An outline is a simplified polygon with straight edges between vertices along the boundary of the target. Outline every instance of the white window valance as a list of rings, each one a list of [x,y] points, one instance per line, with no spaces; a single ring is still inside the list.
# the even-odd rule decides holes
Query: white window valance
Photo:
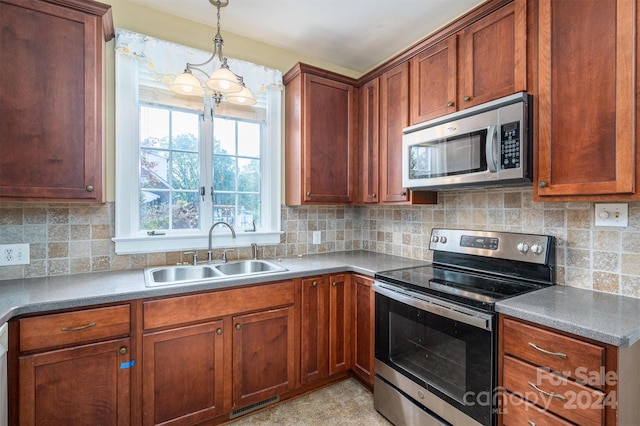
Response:
[[[183,72],[187,62],[194,64],[205,62],[211,57],[211,53],[123,29],[116,29],[115,54],[137,59],[139,84],[148,88],[152,93],[155,89],[157,94],[149,96],[160,96],[164,98],[167,96],[168,86],[177,76]],[[252,91],[257,102],[256,108],[264,108],[267,101],[267,91],[272,90],[283,91],[282,75],[281,71],[238,59],[228,58],[229,67],[235,73],[243,77],[245,85]],[[216,57],[212,62],[201,68],[210,75],[220,66]],[[197,71],[192,72],[203,81],[207,78]],[[184,102],[193,103],[193,97],[190,101],[184,97],[180,97]]]

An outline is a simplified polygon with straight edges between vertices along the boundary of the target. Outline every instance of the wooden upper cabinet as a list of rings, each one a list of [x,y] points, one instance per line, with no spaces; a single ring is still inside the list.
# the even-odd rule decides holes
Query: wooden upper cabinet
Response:
[[[357,162],[356,99],[355,80],[299,63],[283,77],[286,87],[285,126],[285,184],[286,190],[285,201],[287,205],[318,204],[350,204],[355,201],[357,180],[356,173]]]
[[[103,44],[114,36],[110,6],[92,1],[24,0],[0,0],[0,7],[0,142],[0,200],[31,200],[52,201],[61,200],[103,201],[103,196]]]
[[[635,28],[637,3],[633,0],[540,0],[538,6],[538,81],[537,176],[534,194],[535,200],[618,199],[637,199],[635,117],[636,113],[637,37]]]
[[[365,204],[378,203],[380,194],[379,175],[379,120],[380,116],[379,104],[380,78],[375,78],[361,87],[359,91],[360,105],[359,103],[360,148],[360,163],[361,167],[360,180],[360,201]]]
[[[457,36],[454,35],[434,45],[410,59],[411,73],[411,124],[417,124],[456,111]]]
[[[380,80],[380,114],[382,118],[380,122],[380,152],[381,202],[405,202],[409,200],[409,191],[402,186],[402,143],[403,129],[409,125],[409,65],[407,61],[384,73]]]
[[[527,31],[526,8],[526,0],[515,0],[465,28],[460,34],[460,54],[459,59],[461,66],[459,73],[458,109],[463,109],[518,92],[526,90],[526,68],[527,48],[526,37]]]
[[[527,89],[526,84],[527,69],[526,64],[527,53],[526,0],[515,0],[465,27],[458,32],[430,46],[410,59],[411,69],[411,103],[410,124],[416,124]]]
[[[409,63],[405,62],[388,71],[379,77],[360,87],[360,124],[361,146],[360,201],[365,204],[379,203],[384,204],[437,204],[437,192],[410,191],[402,186],[402,143],[403,129],[409,125]]]

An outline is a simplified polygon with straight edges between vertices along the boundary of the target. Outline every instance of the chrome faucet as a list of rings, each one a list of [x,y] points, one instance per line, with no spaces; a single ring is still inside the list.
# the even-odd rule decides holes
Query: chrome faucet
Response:
[[[223,225],[228,227],[231,231],[232,237],[234,240],[236,237],[236,233],[233,227],[233,226],[228,223],[223,221],[218,221],[220,222],[216,222],[210,227],[208,235],[208,261],[212,261],[212,233],[215,227],[219,225]]]
[[[256,243],[252,243],[251,245],[252,251],[252,258],[253,260],[257,260],[258,258],[258,246]]]

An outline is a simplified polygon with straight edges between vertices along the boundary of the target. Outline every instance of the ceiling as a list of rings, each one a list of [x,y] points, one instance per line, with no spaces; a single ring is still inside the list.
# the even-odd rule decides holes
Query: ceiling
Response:
[[[366,72],[482,2],[483,0],[253,0],[230,0],[228,6],[221,9],[221,33],[229,32],[253,39],[309,57],[320,59],[362,73]],[[130,0],[134,2],[215,27],[216,23],[216,8],[206,0]]]

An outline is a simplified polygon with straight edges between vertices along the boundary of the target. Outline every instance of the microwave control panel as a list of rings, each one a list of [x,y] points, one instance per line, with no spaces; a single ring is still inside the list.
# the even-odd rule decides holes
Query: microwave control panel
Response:
[[[501,157],[500,159],[501,169],[512,169],[521,167],[521,160],[520,121],[508,123],[501,125],[501,141],[500,145],[501,147]]]

